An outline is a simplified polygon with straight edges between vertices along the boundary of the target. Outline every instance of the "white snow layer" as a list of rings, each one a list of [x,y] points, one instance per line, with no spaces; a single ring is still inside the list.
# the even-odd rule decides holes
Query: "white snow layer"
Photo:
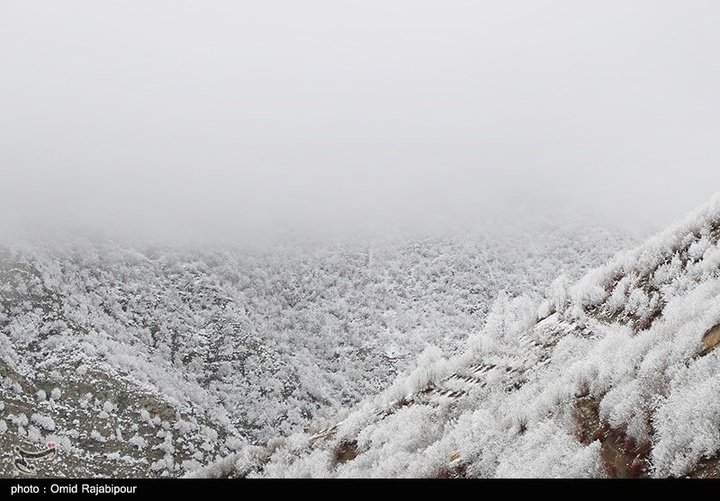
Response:
[[[470,337],[465,353],[445,358],[440,350],[426,349],[413,372],[396,380],[387,390],[358,404],[321,433],[296,433],[263,447],[250,447],[194,473],[198,476],[343,477],[414,477],[437,476],[524,477],[600,477],[614,474],[607,465],[608,441],[603,435],[582,438],[582,426],[619,430],[626,444],[647,443],[651,446],[638,463],[646,476],[684,476],[720,451],[720,352],[703,345],[703,335],[720,321],[720,193],[705,206],[635,250],[621,253],[604,266],[593,270],[572,286],[564,278],[552,283],[544,300],[498,296],[482,329]],[[589,426],[588,417],[577,418],[580,401],[596,403],[598,424]]]

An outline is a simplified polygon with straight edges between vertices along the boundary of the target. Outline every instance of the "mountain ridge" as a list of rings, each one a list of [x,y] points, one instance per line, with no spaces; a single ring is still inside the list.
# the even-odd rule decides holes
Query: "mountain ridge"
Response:
[[[385,388],[397,375],[409,370],[426,345],[436,345],[437,355],[449,356],[466,344],[466,336],[482,327],[500,290],[508,305],[538,297],[561,270],[573,277],[598,264],[629,241],[627,237],[592,221],[577,219],[563,224],[559,221],[502,224],[495,229],[484,228],[332,241],[306,240],[302,234],[272,246],[167,245],[98,238],[65,237],[16,239],[6,237],[0,258],[0,392],[4,403],[0,411],[1,476],[23,474],[13,467],[16,446],[30,452],[54,442],[59,453],[38,463],[37,475],[90,477],[181,476],[236,451],[305,429],[317,432],[340,411]]]
[[[539,305],[525,299],[501,297],[494,304],[483,330],[470,339],[467,351],[450,359],[429,350],[414,372],[323,430],[276,439],[266,446],[245,448],[220,462],[195,472],[192,476],[349,477],[709,477],[720,476],[720,399],[714,390],[720,380],[720,353],[716,349],[720,319],[720,195],[715,196],[705,205],[635,249],[622,252],[605,265],[592,270],[572,286],[556,280],[550,296]]]

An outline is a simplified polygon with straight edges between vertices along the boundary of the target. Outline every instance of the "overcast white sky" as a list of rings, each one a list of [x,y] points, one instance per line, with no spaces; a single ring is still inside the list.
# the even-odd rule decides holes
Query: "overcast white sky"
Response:
[[[97,225],[228,229],[248,223],[419,219],[435,214],[450,218],[484,213],[490,208],[519,214],[544,208],[594,212],[635,223],[667,224],[708,199],[720,186],[720,56],[720,3],[715,1],[652,1],[278,0],[237,1],[129,0],[0,0],[0,208],[5,219]]]

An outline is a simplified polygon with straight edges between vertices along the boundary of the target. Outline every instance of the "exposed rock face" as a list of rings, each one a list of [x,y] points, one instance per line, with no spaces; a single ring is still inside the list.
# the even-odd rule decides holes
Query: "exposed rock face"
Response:
[[[704,334],[702,341],[702,346],[701,355],[705,355],[711,350],[715,348],[720,342],[720,324],[713,327]]]
[[[637,249],[620,255],[604,267],[592,271],[572,287],[557,282],[543,304],[501,297],[490,313],[484,330],[470,338],[467,352],[448,361],[429,351],[416,370],[374,399],[368,399],[345,417],[317,432],[290,436],[279,446],[244,450],[225,461],[224,476],[267,476],[562,477],[710,477],[719,476],[720,428],[720,351],[714,349],[720,342],[720,195],[707,205]],[[196,472],[198,476],[214,476],[221,470],[211,466]]]

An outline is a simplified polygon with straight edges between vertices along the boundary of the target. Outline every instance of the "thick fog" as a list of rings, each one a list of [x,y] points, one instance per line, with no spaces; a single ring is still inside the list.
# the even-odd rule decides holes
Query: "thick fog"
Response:
[[[720,62],[720,4],[712,1],[476,1],[454,0],[74,1],[3,0],[0,4],[0,199],[1,220],[30,225],[35,224],[159,232],[232,231],[283,224],[291,226],[343,226],[469,219],[488,214],[526,215],[544,211],[595,213],[627,225],[666,225],[707,200],[719,188]]]

